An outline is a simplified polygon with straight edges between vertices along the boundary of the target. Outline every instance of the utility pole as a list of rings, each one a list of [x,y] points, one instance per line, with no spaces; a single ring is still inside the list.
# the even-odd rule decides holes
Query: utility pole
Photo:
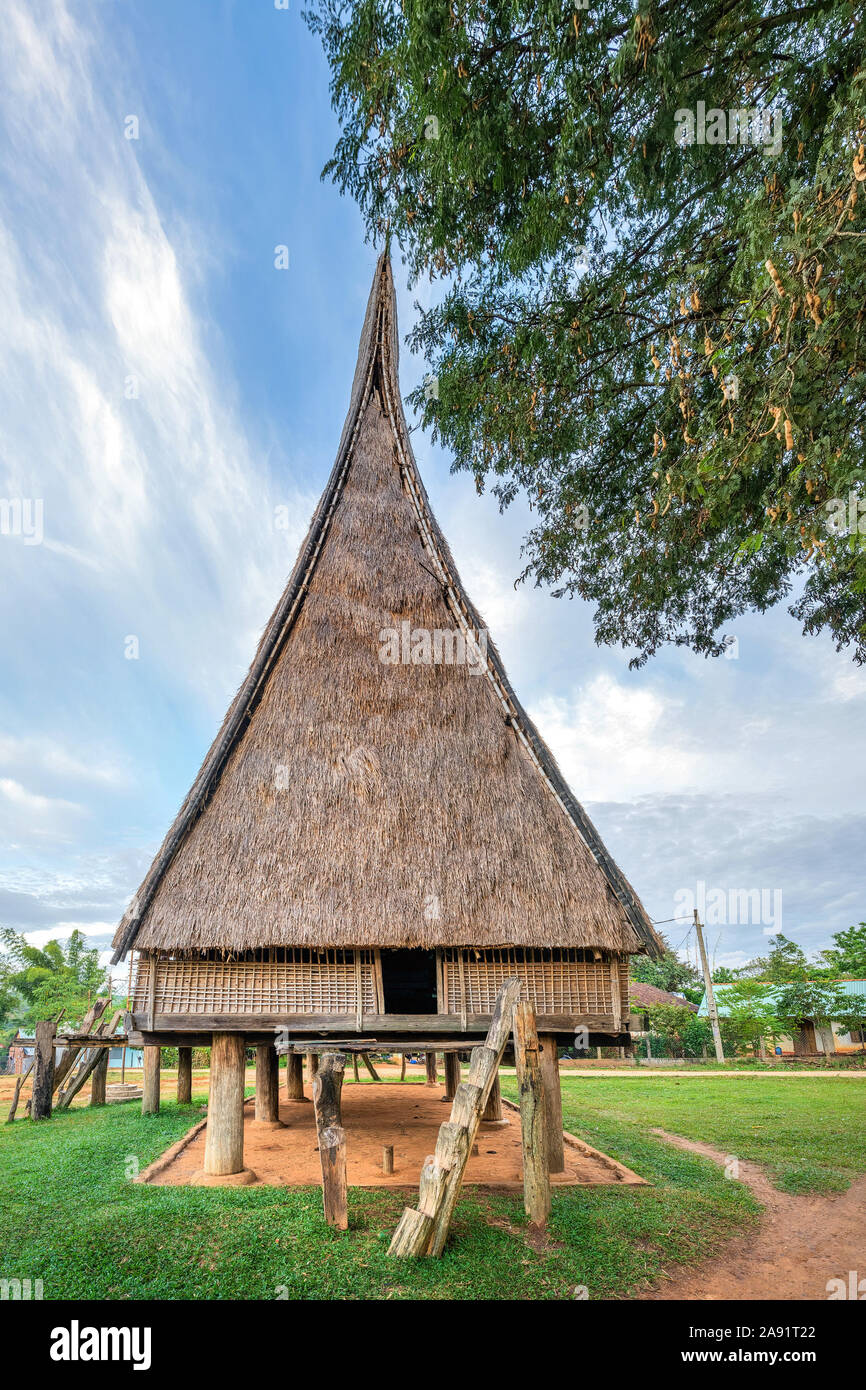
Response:
[[[713,1033],[717,1061],[721,1063],[725,1062],[717,1011],[702,929],[697,908],[694,908],[694,922],[701,960],[707,1000],[707,1009]]]

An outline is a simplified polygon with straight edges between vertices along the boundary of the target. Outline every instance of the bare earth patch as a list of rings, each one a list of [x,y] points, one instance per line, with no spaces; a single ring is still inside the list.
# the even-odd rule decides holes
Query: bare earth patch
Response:
[[[434,1150],[440,1124],[449,1117],[450,1107],[442,1102],[442,1089],[415,1084],[345,1086],[342,1099],[343,1121],[347,1136],[348,1184],[353,1187],[417,1187],[424,1159]],[[279,1112],[286,1129],[273,1129],[255,1124],[252,1104],[245,1109],[244,1162],[262,1185],[320,1185],[321,1174],[312,1104],[281,1102]],[[520,1116],[504,1107],[505,1124],[481,1124],[478,1139],[478,1154],[469,1158],[465,1185],[523,1189]],[[565,1146],[566,1171],[551,1178],[555,1186],[642,1183],[642,1179],[586,1146]],[[203,1164],[205,1135],[203,1127],[188,1143],[182,1141],[169,1165],[142,1177],[158,1185],[186,1185]],[[385,1144],[394,1146],[394,1173],[387,1176],[382,1173],[382,1151]]]
[[[851,1269],[866,1275],[866,1175],[856,1180],[844,1194],[800,1196],[777,1191],[758,1165],[739,1159],[738,1180],[746,1184],[765,1208],[758,1232],[725,1245],[723,1253],[698,1267],[676,1273],[639,1297],[650,1300],[820,1300],[828,1298],[827,1281],[841,1278],[847,1282]],[[731,1156],[706,1143],[696,1142],[657,1128],[652,1133],[680,1149],[705,1156],[724,1166]]]

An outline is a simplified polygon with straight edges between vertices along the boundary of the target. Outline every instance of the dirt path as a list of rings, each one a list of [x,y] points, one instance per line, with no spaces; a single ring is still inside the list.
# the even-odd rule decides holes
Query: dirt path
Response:
[[[640,1297],[651,1300],[820,1300],[828,1298],[827,1281],[839,1278],[848,1283],[850,1270],[866,1276],[866,1175],[857,1179],[845,1193],[823,1196],[796,1196],[777,1191],[758,1165],[739,1160],[739,1180],[746,1184],[765,1208],[759,1230],[753,1234],[726,1244],[722,1254],[698,1267],[678,1272]],[[681,1149],[707,1157],[724,1166],[730,1156],[708,1144],[692,1141],[657,1128],[652,1133]]]

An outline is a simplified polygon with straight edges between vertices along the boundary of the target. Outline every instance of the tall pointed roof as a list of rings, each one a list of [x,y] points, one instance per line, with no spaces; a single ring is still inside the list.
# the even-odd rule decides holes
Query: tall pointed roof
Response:
[[[289,582],[262,636],[253,663],[171,828],[113,938],[115,963],[130,949],[241,949],[274,945],[351,946],[505,945],[572,946],[657,953],[661,945],[640,902],[607,851],[510,685],[499,655],[488,641],[485,660],[461,664],[383,662],[383,631],[458,631],[477,638],[486,628],[462,585],[417,471],[399,395],[396,307],[390,262],[384,253],[375,268],[349,406],[337,457]]]

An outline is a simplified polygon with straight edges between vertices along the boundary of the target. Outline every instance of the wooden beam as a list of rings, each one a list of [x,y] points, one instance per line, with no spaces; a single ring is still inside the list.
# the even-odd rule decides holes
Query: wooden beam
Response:
[[[525,1209],[533,1226],[544,1226],[550,1210],[550,1187],[547,1150],[547,1136],[544,1094],[540,1070],[539,1045],[534,1008],[528,1000],[520,1000],[514,1012],[514,1042],[521,1116]]]
[[[323,1205],[326,1222],[338,1230],[348,1229],[345,1131],[342,1126],[341,1097],[346,1057],[341,1052],[327,1052],[322,1054],[320,1066],[313,1080],[313,1095],[323,1186]]]
[[[385,1034],[404,1034],[409,1038],[432,1039],[441,1034],[459,1037],[474,1033],[484,1036],[491,1023],[491,1014],[466,1014],[466,1027],[461,1026],[461,1014],[364,1014],[364,1030],[373,1039]],[[243,1015],[245,1033],[267,1032],[272,1035],[276,1028],[287,1028],[293,1035],[309,1033],[330,1033],[345,1039],[354,1026],[354,1014],[255,1013]],[[131,1015],[131,1032],[173,1035],[188,1032],[202,1036],[219,1031],[231,1031],[238,1026],[238,1016],[231,1014],[156,1013],[151,1028],[148,1014],[139,1012]],[[536,1025],[546,1032],[573,1035],[577,1027],[606,1035],[619,1033],[613,1014],[539,1014]],[[415,1046],[424,1051],[416,1040]]]
[[[51,1117],[52,1111],[52,1099],[54,1086],[56,1022],[51,1021],[37,1023],[35,1031],[36,1045],[31,1106],[30,1114],[33,1121]]]
[[[255,1121],[260,1124],[266,1124],[272,1127],[281,1127],[279,1116],[279,1077],[277,1052],[274,1044],[258,1044],[256,1050]]]
[[[541,1034],[539,1038],[541,1078],[544,1090],[548,1167],[551,1174],[565,1171],[561,1091],[557,1043],[555,1037],[549,1034]]]
[[[178,1104],[190,1104],[192,1100],[192,1047],[179,1047],[178,1052],[177,1100]]]
[[[222,1176],[240,1173],[244,1170],[244,1098],[245,1042],[243,1034],[214,1034],[212,1042],[204,1166],[205,1175]]]
[[[429,1086],[438,1086],[437,1061],[437,1053],[429,1051],[425,1053],[426,1073],[426,1084]]]
[[[444,1055],[445,1077],[445,1094],[444,1099],[452,1102],[461,1079],[461,1069],[459,1055],[456,1051],[446,1051]]]
[[[161,1051],[159,1047],[145,1046],[143,1050],[143,1082],[142,1115],[159,1113],[160,1105],[160,1069]]]

